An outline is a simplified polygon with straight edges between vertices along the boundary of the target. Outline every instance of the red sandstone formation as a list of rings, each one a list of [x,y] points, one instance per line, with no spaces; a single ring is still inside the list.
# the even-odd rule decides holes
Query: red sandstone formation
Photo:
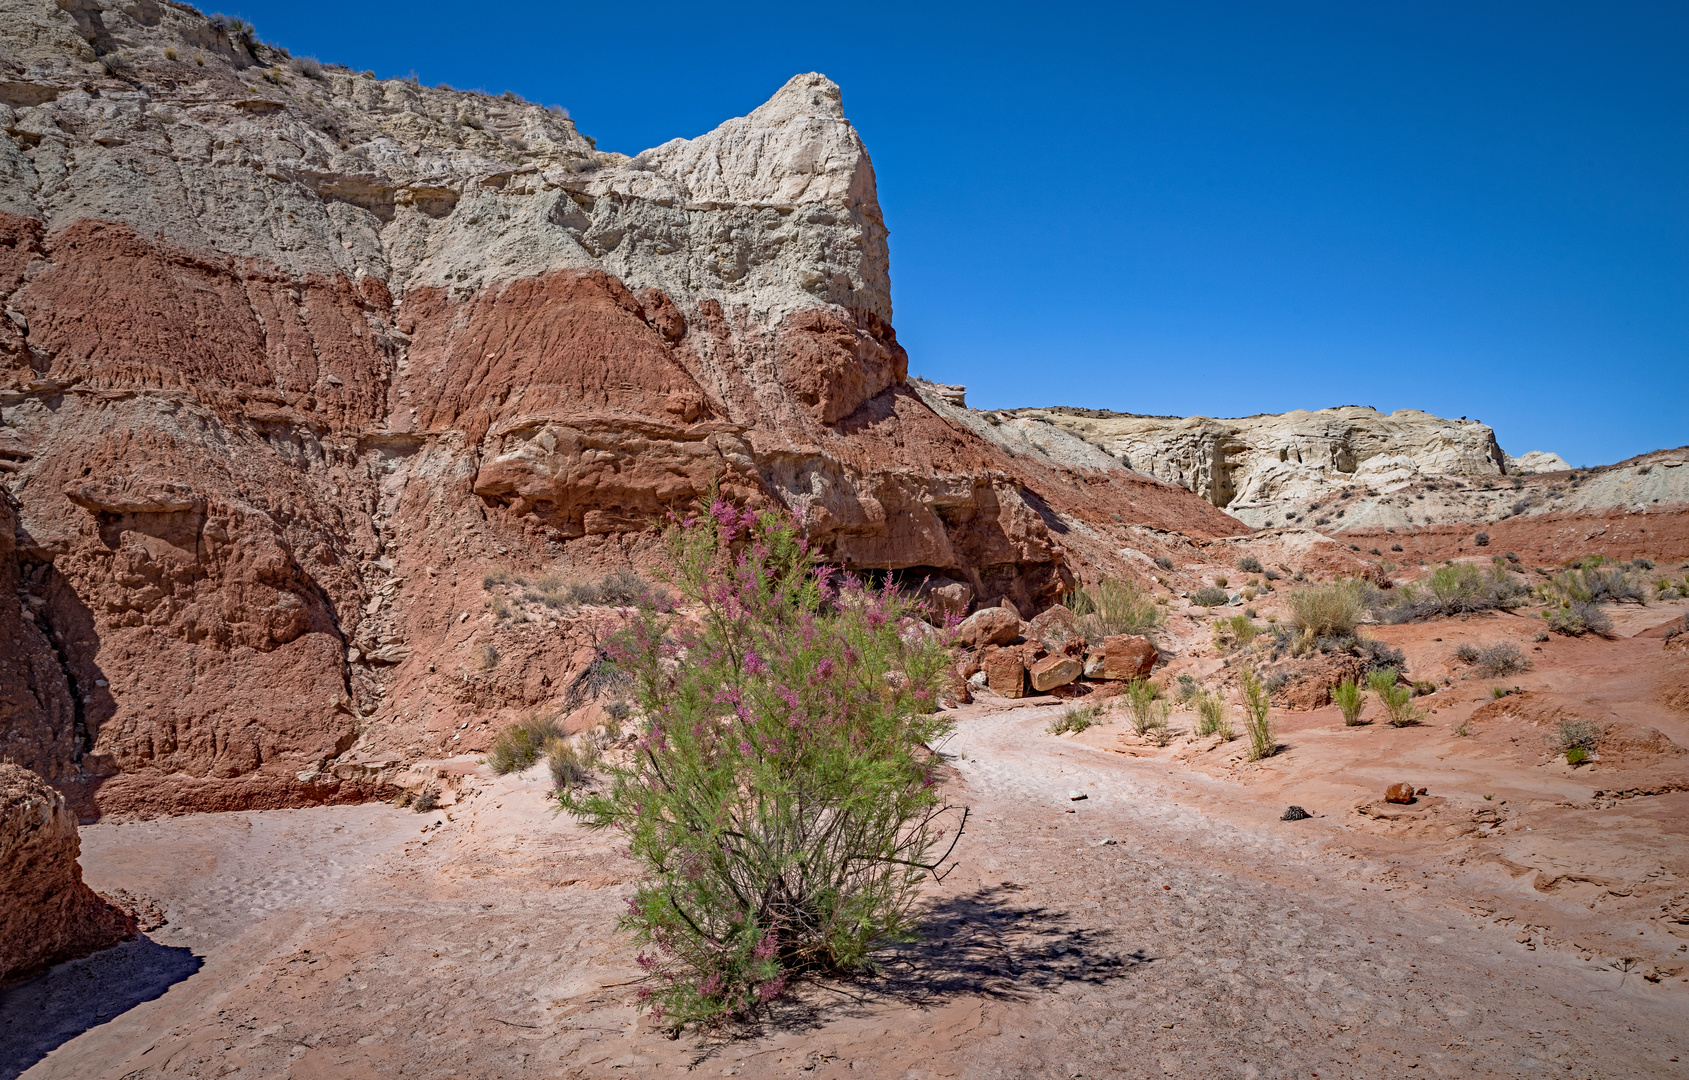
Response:
[[[0,896],[6,899],[0,906],[0,985],[58,961],[87,954],[136,933],[135,918],[109,905],[82,882],[77,825],[63,795],[31,770],[0,762]]]

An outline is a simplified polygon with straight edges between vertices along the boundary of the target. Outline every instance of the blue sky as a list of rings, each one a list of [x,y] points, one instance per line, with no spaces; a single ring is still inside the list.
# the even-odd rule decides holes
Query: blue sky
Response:
[[[749,112],[795,72],[819,70],[836,80],[874,159],[891,241],[896,326],[917,374],[967,385],[975,406],[1069,404],[1145,413],[1235,415],[1354,403],[1483,419],[1511,453],[1550,448],[1581,466],[1689,441],[1689,5],[1678,0],[1626,3],[1233,3],[1062,5],[537,4],[263,2],[225,8],[255,22],[263,38],[324,60],[565,106],[602,148],[633,152]]]

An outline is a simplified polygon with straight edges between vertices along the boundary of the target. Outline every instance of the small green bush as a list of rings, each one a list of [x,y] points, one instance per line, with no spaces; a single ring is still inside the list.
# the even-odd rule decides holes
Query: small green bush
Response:
[[[1228,653],[1249,646],[1261,632],[1247,613],[1231,617],[1217,620],[1213,623],[1214,645],[1221,653]]]
[[[1549,609],[1545,616],[1549,630],[1568,636],[1581,636],[1587,633],[1593,633],[1602,637],[1611,637],[1612,625],[1610,618],[1593,602],[1582,600],[1569,600],[1556,607]]]
[[[1420,584],[1407,586],[1386,597],[1379,617],[1386,623],[1400,623],[1485,610],[1510,610],[1524,604],[1531,590],[1508,573],[1502,560],[1498,560],[1488,572],[1475,565],[1466,563],[1450,564],[1437,568]]]
[[[1396,684],[1385,688],[1379,692],[1380,701],[1386,713],[1388,723],[1395,727],[1404,727],[1419,723],[1418,713],[1412,704],[1413,690],[1411,686],[1406,684]]]
[[[1479,649],[1471,645],[1463,645],[1456,650],[1457,659],[1472,666],[1476,675],[1486,678],[1493,678],[1520,673],[1530,668],[1530,661],[1517,646],[1509,642],[1502,642]]]
[[[1226,704],[1221,696],[1209,691],[1202,691],[1194,698],[1198,717],[1194,732],[1199,736],[1217,735],[1228,742],[1235,737],[1227,711]]]
[[[1245,668],[1240,676],[1240,694],[1244,709],[1245,729],[1249,739],[1248,760],[1257,761],[1276,754],[1278,749],[1274,727],[1270,711],[1270,697],[1267,689],[1253,668]]]
[[[1326,585],[1314,586],[1293,590],[1287,595],[1294,623],[1311,637],[1342,636],[1354,634],[1355,626],[1363,612],[1360,589],[1354,582],[1339,582]]]
[[[1574,720],[1560,722],[1558,730],[1551,738],[1551,744],[1557,752],[1568,755],[1568,761],[1572,764],[1570,755],[1575,751],[1581,753],[1580,761],[1592,756],[1599,744],[1602,734],[1601,725],[1590,721]]]
[[[592,769],[597,760],[597,747],[592,743],[581,744],[566,738],[553,737],[546,740],[544,748],[554,789],[569,790],[586,783],[592,776]]]
[[[1332,699],[1339,707],[1343,717],[1345,726],[1357,726],[1361,724],[1361,718],[1365,703],[1365,693],[1353,679],[1344,679],[1332,692]]]
[[[1074,589],[1065,599],[1065,605],[1078,616],[1081,629],[1092,644],[1099,644],[1105,636],[1124,634],[1149,635],[1162,621],[1163,615],[1151,592],[1134,580],[1103,579],[1094,589]]]
[[[1226,604],[1230,598],[1225,589],[1213,586],[1204,586],[1189,593],[1189,599],[1193,605],[1209,608]]]
[[[501,730],[496,736],[484,761],[497,773],[502,775],[522,771],[535,763],[539,758],[547,741],[562,736],[554,718],[531,716]]]
[[[1134,679],[1128,684],[1126,696],[1132,716],[1132,725],[1135,732],[1141,736],[1147,733],[1153,721],[1153,705],[1160,693],[1155,683],[1141,679]]]
[[[1088,706],[1074,707],[1067,708],[1047,726],[1046,731],[1051,734],[1061,734],[1069,732],[1078,733],[1084,731],[1098,722],[1099,708],[1093,704]]]

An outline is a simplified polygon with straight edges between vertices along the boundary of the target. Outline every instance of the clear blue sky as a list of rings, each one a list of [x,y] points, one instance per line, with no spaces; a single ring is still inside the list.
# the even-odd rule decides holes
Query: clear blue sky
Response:
[[[632,152],[748,112],[795,72],[819,70],[836,80],[874,159],[891,240],[896,326],[917,374],[968,386],[975,406],[1070,404],[1148,413],[1234,415],[1354,403],[1483,419],[1511,453],[1550,448],[1583,465],[1689,442],[1689,3],[1217,3],[1073,5],[921,4],[469,4],[261,0],[226,8],[255,22],[263,38],[324,60],[565,106],[601,147]]]

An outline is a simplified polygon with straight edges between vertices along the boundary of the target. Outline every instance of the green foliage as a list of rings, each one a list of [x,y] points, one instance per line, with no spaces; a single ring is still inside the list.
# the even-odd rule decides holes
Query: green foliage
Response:
[[[1225,702],[1219,694],[1209,691],[1202,691],[1196,696],[1195,701],[1198,717],[1194,732],[1199,736],[1217,735],[1227,741],[1235,737]]]
[[[1599,744],[1602,734],[1602,727],[1595,722],[1579,720],[1567,720],[1560,723],[1557,733],[1551,737],[1551,744],[1556,751],[1569,755],[1574,751],[1581,751],[1584,760],[1593,755]]]
[[[1605,565],[1600,556],[1594,556],[1583,560],[1577,567],[1559,573],[1551,581],[1540,587],[1543,598],[1552,603],[1564,604],[1576,603],[1591,604],[1629,602],[1643,604],[1646,600],[1641,581],[1623,565]]]
[[[1338,706],[1343,716],[1345,726],[1355,726],[1360,725],[1365,703],[1365,694],[1361,687],[1352,679],[1345,679],[1332,690],[1332,699]]]
[[[582,744],[569,739],[555,737],[547,739],[543,747],[554,788],[558,790],[572,789],[589,781],[598,756],[596,746],[590,742]]]
[[[1154,683],[1141,679],[1134,679],[1127,686],[1127,700],[1131,712],[1133,729],[1140,737],[1149,731],[1154,715],[1153,705],[1159,693],[1158,687]]]
[[[1581,636],[1589,632],[1604,637],[1610,637],[1613,633],[1611,619],[1593,602],[1573,599],[1564,601],[1544,613],[1549,630],[1568,636]]]
[[[1261,631],[1246,613],[1231,617],[1216,620],[1213,625],[1215,648],[1224,654],[1249,646]]]
[[[1573,747],[1565,751],[1565,758],[1568,764],[1574,766],[1580,765],[1591,758],[1591,752],[1581,747]]]
[[[1353,635],[1355,626],[1364,611],[1359,587],[1356,583],[1344,581],[1292,590],[1287,596],[1294,623],[1310,638],[1344,636]]]
[[[1524,604],[1531,590],[1507,572],[1505,560],[1497,559],[1488,571],[1470,563],[1452,563],[1437,568],[1421,583],[1404,587],[1382,601],[1380,614],[1384,622],[1401,623],[1434,617],[1497,609],[1510,610]]]
[[[644,875],[621,923],[646,947],[639,960],[652,978],[641,999],[660,1018],[675,1025],[754,1013],[784,990],[794,972],[859,969],[882,943],[913,938],[920,881],[938,866],[949,819],[938,795],[940,757],[930,751],[954,726],[934,703],[949,656],[932,635],[900,639],[899,622],[922,610],[890,585],[873,590],[850,578],[835,586],[830,568],[816,568],[791,518],[740,511],[717,499],[706,520],[671,527],[665,537],[673,584],[699,610],[695,621],[674,628],[655,611],[641,609],[607,650],[631,680],[643,730],[629,763],[601,768],[609,783],[563,793],[559,801],[591,827],[620,829]]]
[[[1068,732],[1079,733],[1099,722],[1099,707],[1094,705],[1067,708],[1047,726],[1046,731],[1051,734],[1062,734]]]
[[[1413,690],[1410,685],[1397,683],[1377,690],[1380,703],[1385,711],[1388,723],[1395,727],[1411,726],[1420,722],[1417,710],[1412,704]]]
[[[531,716],[501,730],[496,736],[484,761],[497,773],[501,775],[524,770],[538,760],[548,739],[561,738],[561,732],[554,718]]]
[[[1240,694],[1245,714],[1245,729],[1249,739],[1248,760],[1255,761],[1274,755],[1278,750],[1275,731],[1270,711],[1270,702],[1268,690],[1253,668],[1245,668],[1240,675]]]
[[[1105,636],[1121,634],[1149,635],[1162,622],[1163,614],[1150,591],[1134,580],[1104,579],[1092,589],[1077,588],[1064,597],[1064,604],[1078,616],[1081,629],[1092,644],[1100,643]]]
[[[1229,599],[1229,595],[1225,589],[1214,586],[1204,586],[1193,591],[1189,595],[1190,602],[1194,605],[1208,608],[1224,605]]]
[[[1367,676],[1367,685],[1375,694],[1382,695],[1386,689],[1395,685],[1399,679],[1398,671],[1392,666],[1370,671]]]

